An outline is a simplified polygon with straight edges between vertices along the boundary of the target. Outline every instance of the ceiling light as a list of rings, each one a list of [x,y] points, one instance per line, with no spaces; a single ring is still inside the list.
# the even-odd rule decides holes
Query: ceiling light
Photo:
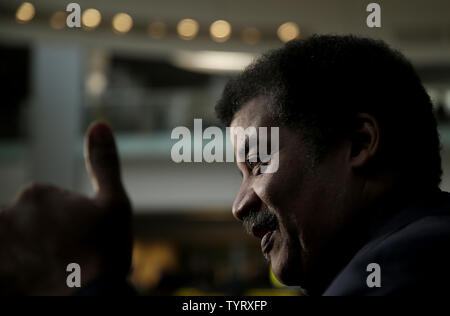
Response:
[[[16,18],[19,23],[25,23],[30,21],[34,18],[35,14],[35,9],[34,5],[28,2],[23,2],[17,10],[16,14]]]
[[[196,37],[199,31],[199,26],[198,22],[192,19],[184,19],[179,22],[177,26],[177,30],[180,37],[181,38],[185,40],[191,40]]]
[[[227,41],[230,38],[232,29],[230,23],[224,20],[219,20],[212,23],[212,24],[210,28],[210,33],[213,40],[220,43]]]
[[[277,33],[281,41],[286,42],[299,38],[300,34],[300,29],[298,25],[296,23],[292,22],[286,22],[279,27]]]
[[[118,33],[123,34],[127,33],[132,29],[133,25],[133,21],[132,17],[128,14],[124,13],[119,13],[114,16],[112,24],[113,25],[113,29]]]
[[[254,60],[256,56],[250,53],[234,52],[210,51],[183,51],[173,54],[173,63],[179,67],[188,70],[209,73],[236,73],[242,71],[246,67]]]
[[[82,20],[83,26],[89,29],[93,29],[97,27],[98,27],[101,22],[102,16],[101,18],[101,13],[96,9],[91,8],[84,11],[82,16]]]

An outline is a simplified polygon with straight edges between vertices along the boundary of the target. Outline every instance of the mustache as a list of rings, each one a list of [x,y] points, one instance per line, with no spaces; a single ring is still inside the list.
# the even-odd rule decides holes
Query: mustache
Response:
[[[252,234],[253,229],[262,229],[264,228],[273,231],[277,230],[279,228],[279,224],[278,219],[274,213],[270,211],[268,207],[264,205],[261,210],[251,210],[243,219],[243,225],[247,233]]]

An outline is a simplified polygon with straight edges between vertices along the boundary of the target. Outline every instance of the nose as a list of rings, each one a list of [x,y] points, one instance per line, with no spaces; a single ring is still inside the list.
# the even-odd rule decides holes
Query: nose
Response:
[[[233,215],[238,221],[242,221],[251,210],[259,210],[261,204],[261,200],[252,188],[248,186],[243,185],[236,198],[233,204],[232,211]]]

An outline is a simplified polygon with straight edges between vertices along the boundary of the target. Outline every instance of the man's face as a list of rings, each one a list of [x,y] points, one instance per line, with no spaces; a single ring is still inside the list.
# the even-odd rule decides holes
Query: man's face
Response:
[[[311,273],[316,262],[322,255],[322,251],[340,228],[345,217],[342,211],[345,198],[345,179],[348,171],[345,165],[345,146],[339,146],[340,150],[335,150],[312,169],[312,164],[299,132],[284,126],[277,126],[271,117],[268,107],[271,98],[260,96],[249,101],[237,112],[231,124],[231,128],[267,127],[269,132],[271,127],[279,127],[279,167],[275,173],[260,173],[261,163],[237,162],[238,167],[242,173],[243,179],[242,185],[233,205],[233,215],[242,222],[247,229],[261,240],[261,245],[264,256],[271,262],[273,272],[281,282],[290,285],[303,285]],[[242,144],[232,139],[235,152],[239,151]],[[272,140],[269,134],[268,141]]]

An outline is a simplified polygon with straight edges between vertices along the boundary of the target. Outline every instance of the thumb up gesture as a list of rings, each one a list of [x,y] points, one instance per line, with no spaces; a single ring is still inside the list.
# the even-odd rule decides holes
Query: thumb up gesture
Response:
[[[67,266],[73,262],[80,266],[81,286],[85,286],[95,279],[102,277],[124,280],[128,274],[131,264],[132,238],[131,225],[132,207],[122,184],[118,153],[112,132],[105,123],[95,123],[89,129],[86,136],[85,160],[96,194],[92,199],[72,193],[56,187],[40,184],[34,184],[24,189],[12,205],[0,211],[0,295],[70,295],[79,289],[68,286],[67,280],[68,276]]]

